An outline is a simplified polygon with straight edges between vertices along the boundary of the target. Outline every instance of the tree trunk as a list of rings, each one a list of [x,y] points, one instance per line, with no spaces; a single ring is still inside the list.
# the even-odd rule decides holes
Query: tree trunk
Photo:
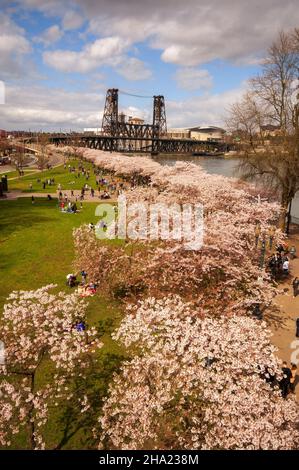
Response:
[[[281,200],[281,212],[279,220],[279,228],[284,232],[286,232],[287,224],[287,217],[289,205],[291,201],[291,199],[283,194]]]
[[[289,234],[291,219],[291,215],[292,203],[292,199],[289,204],[287,216],[286,233],[288,236]]]
[[[34,432],[35,434],[35,422],[33,417],[34,405],[32,405],[29,412],[29,423],[30,441],[30,445],[32,450],[34,450],[36,447],[36,442]],[[35,373],[32,373],[31,376],[31,393],[34,393],[35,377]]]

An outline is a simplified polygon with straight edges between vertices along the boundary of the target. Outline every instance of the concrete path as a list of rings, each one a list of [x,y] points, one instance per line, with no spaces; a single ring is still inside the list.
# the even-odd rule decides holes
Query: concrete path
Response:
[[[1,198],[0,200],[15,200],[19,198],[31,198],[32,194],[36,198],[45,197],[49,194],[54,198],[58,199],[59,195],[59,191],[46,193],[33,192],[33,193],[29,192],[23,193],[25,192],[14,190],[16,191],[10,191],[6,193],[7,198]],[[98,195],[98,191],[95,192],[95,196],[93,198],[89,191],[85,193],[84,198],[82,202],[101,202],[112,203],[110,202],[117,203],[117,196],[113,194],[112,195],[111,199],[101,199]],[[64,195],[66,194],[69,200],[75,202],[75,201],[80,203],[80,199],[81,191],[79,190],[73,190],[74,196],[71,195],[71,190],[63,190],[62,193]],[[103,193],[103,191],[100,192]]]
[[[293,226],[291,232],[288,242],[289,247],[293,245],[296,247],[298,257],[290,261],[290,275],[284,282],[280,283],[278,289],[279,293],[275,299],[275,304],[279,307],[280,311],[271,323],[271,330],[273,334],[272,339],[273,344],[278,348],[278,357],[290,364],[292,361],[297,362],[298,374],[296,382],[299,381],[299,338],[296,338],[295,334],[296,330],[296,318],[299,317],[299,294],[295,299],[293,296],[292,282],[295,276],[299,277],[299,226]],[[299,400],[299,384],[297,382],[296,390],[296,396],[298,402]]]

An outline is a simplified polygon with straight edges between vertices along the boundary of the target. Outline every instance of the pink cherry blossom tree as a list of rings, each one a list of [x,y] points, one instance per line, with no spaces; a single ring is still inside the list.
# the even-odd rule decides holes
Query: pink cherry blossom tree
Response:
[[[146,293],[152,297],[139,303],[136,295],[128,297],[132,309],[114,337],[125,345],[133,356],[113,382],[100,421],[102,432],[99,447],[127,449],[148,448],[227,449],[289,449],[298,447],[298,406],[291,400],[285,403],[275,383],[281,379],[281,370],[269,338],[265,323],[257,323],[246,314],[253,303],[270,306],[275,293],[275,287],[267,272],[258,267],[260,254],[255,242],[255,228],[260,225],[260,238],[268,240],[270,232],[275,244],[283,239],[281,232],[274,228],[281,209],[271,198],[271,194],[259,194],[256,188],[233,179],[208,174],[195,165],[182,163],[166,168],[147,158],[110,155],[94,150],[82,149],[82,157],[93,162],[104,170],[128,179],[141,175],[140,186],[126,193],[128,202],[160,202],[168,204],[201,203],[204,207],[204,246],[199,250],[185,250],[180,243],[173,241],[150,243],[143,242],[136,246],[128,264],[125,251],[119,251],[119,260],[115,263],[115,250],[109,265],[109,284],[122,272],[122,282],[124,286],[142,281],[146,288],[139,297]],[[90,270],[96,269],[97,257],[96,243],[91,234],[86,237],[84,228],[74,233],[78,248],[85,239],[85,253],[91,245],[94,249],[89,256]]]
[[[125,345],[132,354],[132,359],[124,364],[120,373],[114,379],[99,422],[101,427],[99,448],[138,449],[296,449],[299,443],[298,422],[298,406],[293,399],[284,400],[277,386],[270,383],[271,378],[281,379],[281,371],[265,325],[243,316],[200,319],[197,311],[177,297],[161,300],[149,298],[139,303],[137,307],[131,308],[114,337]]]
[[[43,434],[43,429],[49,417],[50,409],[59,406],[63,401],[76,400],[82,413],[89,408],[86,395],[75,396],[72,386],[73,379],[84,375],[84,371],[91,363],[95,351],[102,346],[98,338],[97,331],[93,326],[81,331],[75,327],[80,322],[85,320],[86,303],[75,294],[69,294],[61,293],[55,294],[48,292],[56,286],[49,285],[33,291],[20,291],[11,293],[5,306],[0,323],[1,338],[5,347],[5,362],[1,365],[0,406],[3,411],[0,416],[0,442],[2,446],[10,446],[13,435],[24,429],[28,433],[31,449],[44,449],[46,445]],[[44,375],[46,363],[48,372]]]

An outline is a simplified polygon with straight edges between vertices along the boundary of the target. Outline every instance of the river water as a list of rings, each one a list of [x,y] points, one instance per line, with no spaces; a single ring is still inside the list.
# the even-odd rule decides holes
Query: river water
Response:
[[[193,163],[202,167],[208,173],[221,175],[229,177],[238,177],[237,166],[238,168],[239,158],[231,158],[227,159],[219,157],[210,157],[190,156],[186,156],[168,155],[166,156],[158,156],[152,157],[162,165],[174,165],[176,161],[184,161],[188,162]],[[292,205],[292,209],[291,213],[293,217],[298,218],[299,223],[299,194],[298,192],[293,201]]]

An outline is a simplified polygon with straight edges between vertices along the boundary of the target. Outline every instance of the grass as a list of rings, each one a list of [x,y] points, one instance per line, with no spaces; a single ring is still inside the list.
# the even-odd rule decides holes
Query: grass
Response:
[[[20,178],[14,179],[9,183],[9,190],[12,191],[16,190],[24,192],[32,193],[36,192],[40,193],[51,194],[56,193],[58,184],[61,184],[62,190],[81,190],[85,183],[86,183],[93,188],[96,189],[96,178],[92,170],[92,164],[84,162],[84,167],[88,170],[90,170],[90,177],[88,181],[86,179],[81,173],[79,178],[78,175],[78,168],[79,162],[76,160],[69,160],[67,164],[75,167],[77,171],[75,173],[71,173],[67,170],[64,169],[64,165],[58,166],[50,170],[46,170],[35,174],[24,176]],[[54,177],[55,183],[52,185],[46,185],[46,189],[43,189],[43,182]],[[32,184],[32,189],[30,189],[30,184]],[[40,178],[40,182],[36,181]],[[7,175],[11,177],[13,176]]]
[[[62,213],[58,210],[57,199],[49,201],[45,198],[36,198],[35,203],[31,204],[31,198],[21,198],[12,201],[0,200],[0,245],[1,249],[0,268],[2,282],[0,284],[0,312],[7,297],[12,290],[35,289],[44,285],[52,283],[58,284],[60,290],[70,290],[65,284],[66,274],[72,270],[72,264],[74,257],[74,250],[72,236],[72,230],[83,223],[96,222],[94,214],[96,203],[83,203],[83,210],[76,214],[68,214]],[[89,303],[87,311],[87,323],[98,325],[103,335],[104,346],[99,353],[99,366],[97,372],[89,378],[89,383],[85,385],[93,389],[99,404],[106,393],[112,374],[117,368],[123,357],[123,352],[116,343],[112,341],[110,334],[120,321],[122,314],[120,305],[98,296],[89,299]],[[53,448],[58,439],[62,439],[62,448],[75,449],[88,447],[91,440],[91,426],[84,426],[76,423],[76,419],[72,421],[70,436],[64,435],[68,422],[68,408],[62,408],[52,414],[46,428],[46,441],[49,448]],[[27,439],[25,433],[16,436],[11,448],[18,449],[27,448]],[[51,367],[46,363],[41,366],[40,381],[51,374]],[[51,170],[53,175],[61,175],[61,181],[65,177],[60,170]]]

